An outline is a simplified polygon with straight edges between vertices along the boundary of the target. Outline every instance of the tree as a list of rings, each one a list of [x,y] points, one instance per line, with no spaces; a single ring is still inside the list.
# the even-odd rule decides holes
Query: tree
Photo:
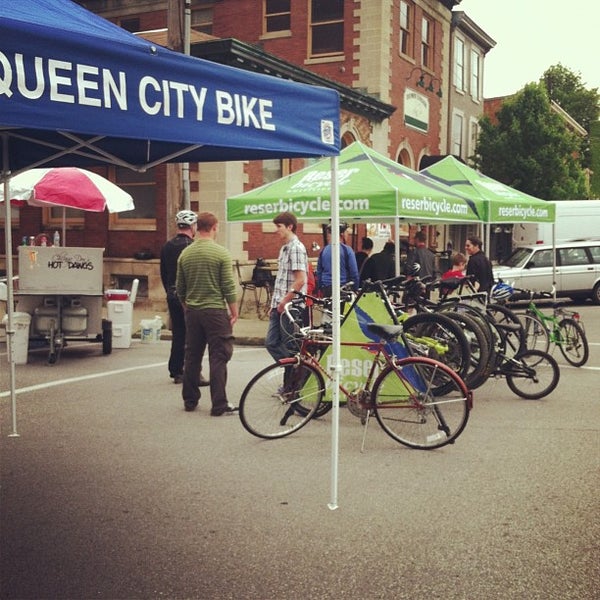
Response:
[[[586,89],[581,79],[581,75],[571,71],[559,63],[547,69],[542,76],[540,81],[544,86],[550,99],[554,101],[573,118],[587,130],[588,136],[580,141],[581,163],[583,167],[590,167],[592,161],[590,151],[590,142],[589,135],[592,125],[597,122],[600,115],[600,95],[597,88]]]
[[[568,130],[560,117],[551,109],[549,97],[543,85],[531,83],[505,102],[496,115],[497,125],[487,116],[480,121],[481,130],[476,150],[475,164],[483,173],[508,185],[536,197],[548,200],[587,198],[585,175],[578,160],[579,140]]]
[[[591,124],[597,121],[600,116],[600,95],[597,88],[586,89],[581,80],[581,75],[571,71],[559,63],[548,68],[544,73],[540,81],[544,86],[550,99],[555,101],[572,117],[589,132]]]

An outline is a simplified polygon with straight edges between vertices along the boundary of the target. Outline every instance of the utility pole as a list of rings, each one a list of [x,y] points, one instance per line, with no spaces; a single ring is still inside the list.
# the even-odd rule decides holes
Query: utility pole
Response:
[[[166,223],[173,223],[173,217],[180,209],[190,209],[189,188],[189,164],[186,163],[188,169],[185,169],[183,164],[175,163],[170,163],[166,165],[167,173]],[[179,52],[185,52],[184,0],[167,0],[167,44],[170,49]]]

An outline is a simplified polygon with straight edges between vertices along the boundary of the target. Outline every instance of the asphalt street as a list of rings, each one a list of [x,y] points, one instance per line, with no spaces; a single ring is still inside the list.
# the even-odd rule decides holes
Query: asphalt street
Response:
[[[13,427],[5,350],[0,346],[1,557],[0,598],[5,599],[301,599],[591,599],[600,596],[599,508],[600,438],[600,307],[581,307],[591,347],[590,361],[581,369],[571,368],[555,353],[561,367],[561,381],[551,396],[533,402],[514,397],[503,380],[491,381],[475,392],[475,405],[465,431],[454,445],[428,452],[408,449],[394,442],[372,422],[361,454],[362,426],[346,409],[341,409],[337,510],[328,509],[332,490],[331,413],[284,440],[265,441],[250,436],[235,417],[210,418],[208,401],[203,397],[197,412],[184,413],[178,385],[171,384],[166,367],[169,341],[146,345],[135,339],[130,347],[103,357],[98,345],[75,344],[65,349],[56,365],[48,365],[44,351],[31,354],[29,364],[17,366],[17,427]],[[229,370],[229,399],[235,403],[252,375],[271,361],[262,347],[237,346]]]

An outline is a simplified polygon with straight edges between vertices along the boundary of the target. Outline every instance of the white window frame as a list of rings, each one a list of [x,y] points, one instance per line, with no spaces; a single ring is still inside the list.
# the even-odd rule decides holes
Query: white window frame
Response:
[[[481,98],[481,71],[482,59],[480,54],[474,48],[471,51],[470,80],[471,81],[470,90],[472,99],[476,102],[480,102]]]
[[[435,29],[435,23],[432,18],[424,14],[421,18],[421,42],[420,46],[421,52],[421,63],[424,69],[434,70],[434,51]]]
[[[479,122],[477,118],[471,117],[469,120],[469,129],[468,138],[467,153],[467,157],[471,157],[474,156],[479,134]]]
[[[463,39],[459,37],[455,37],[454,44],[454,84],[456,91],[463,93],[465,88],[464,86],[465,78],[465,66],[464,62],[465,56],[465,43]]]
[[[400,55],[408,56],[412,58],[414,57],[413,37],[414,33],[414,5],[405,0],[400,0],[399,19],[399,51]],[[403,52],[403,39],[406,39],[406,52]]]
[[[462,111],[454,110],[452,116],[451,152],[454,155],[464,159],[463,153],[464,145],[464,134],[465,116]],[[459,131],[457,131],[457,124],[458,126]]]

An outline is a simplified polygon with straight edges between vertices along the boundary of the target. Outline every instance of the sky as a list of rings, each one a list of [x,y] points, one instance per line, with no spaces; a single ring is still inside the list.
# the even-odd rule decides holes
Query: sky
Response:
[[[570,70],[581,75],[581,80],[585,88],[600,88],[600,0],[570,0],[566,2],[553,2],[546,0],[463,0],[455,9],[463,12],[497,43],[485,56],[483,85],[485,98],[508,95],[519,91],[525,84],[538,81],[548,68],[559,63]]]

